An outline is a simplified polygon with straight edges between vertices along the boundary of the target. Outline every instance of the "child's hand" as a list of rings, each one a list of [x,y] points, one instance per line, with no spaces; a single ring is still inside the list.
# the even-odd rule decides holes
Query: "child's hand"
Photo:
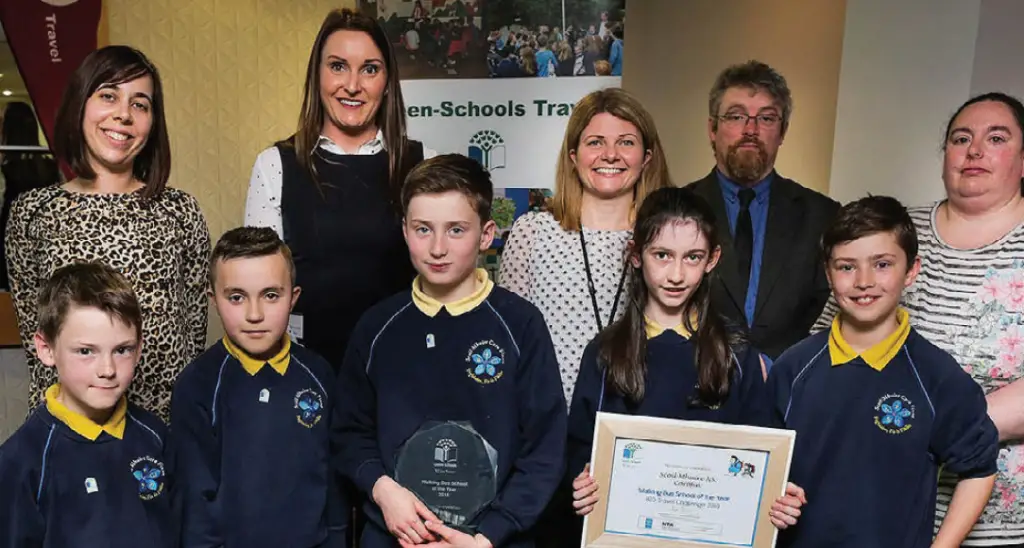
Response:
[[[771,508],[770,515],[771,522],[777,529],[782,530],[794,525],[797,523],[797,519],[801,513],[800,509],[802,505],[807,503],[806,497],[803,489],[792,483],[787,483],[785,495],[776,499]]]
[[[405,545],[418,545],[435,539],[428,531],[423,522],[427,520],[438,522],[440,521],[416,496],[389,477],[383,475],[374,485],[372,493],[373,500],[381,509],[389,532]]]
[[[591,513],[599,500],[598,487],[598,483],[590,476],[589,462],[583,470],[573,481],[573,506],[578,516],[584,516]]]
[[[425,521],[426,528],[441,540],[422,545],[416,548],[494,548],[487,538],[480,534],[473,536],[469,535],[446,526],[439,521]],[[401,548],[409,548],[416,545],[400,541]]]

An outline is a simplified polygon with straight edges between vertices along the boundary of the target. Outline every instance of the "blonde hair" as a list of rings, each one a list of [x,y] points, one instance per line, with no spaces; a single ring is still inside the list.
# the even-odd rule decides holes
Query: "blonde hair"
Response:
[[[519,55],[521,68],[527,75],[536,75],[538,69],[536,59],[535,52],[532,47],[527,46],[520,49]]]
[[[606,88],[588,94],[575,105],[567,125],[557,164],[554,196],[550,199],[550,210],[563,229],[569,231],[581,230],[581,209],[584,190],[571,155],[576,149],[586,127],[596,114],[607,113],[635,125],[639,131],[644,149],[650,153],[650,158],[633,188],[634,195],[633,210],[654,190],[672,185],[661,143],[652,116],[634,97],[621,88]]]

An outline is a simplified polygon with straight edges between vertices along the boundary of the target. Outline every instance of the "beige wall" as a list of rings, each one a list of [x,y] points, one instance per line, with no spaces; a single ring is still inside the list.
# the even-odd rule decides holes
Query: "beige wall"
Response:
[[[786,78],[793,94],[794,108],[790,129],[777,161],[778,172],[822,193],[828,191],[846,4],[844,0],[628,0],[623,85],[637,96],[655,116],[674,180],[680,185],[706,175],[714,163],[707,133],[708,93],[719,71],[731,64],[756,58],[777,68]]]
[[[242,222],[246,189],[253,162],[259,151],[294,131],[300,106],[306,59],[321,21],[330,9],[356,5],[352,0],[106,0],[110,42],[133,45],[147,54],[160,70],[164,83],[173,160],[171,185],[193,193],[200,202],[214,238]]]
[[[322,20],[330,9],[355,6],[355,0],[106,0],[110,44],[129,44],[145,52],[162,73],[172,151],[171,185],[192,193],[199,200],[214,239],[243,221],[245,195],[252,166],[259,151],[293,132],[297,122],[308,53]],[[212,308],[208,331],[211,340],[221,336],[221,325]]]

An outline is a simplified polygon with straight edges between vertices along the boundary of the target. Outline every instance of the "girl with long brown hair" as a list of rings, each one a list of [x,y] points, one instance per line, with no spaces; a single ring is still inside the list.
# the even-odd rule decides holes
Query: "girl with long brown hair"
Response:
[[[664,188],[651,193],[640,207],[628,253],[630,287],[623,316],[598,335],[585,351],[570,410],[567,452],[568,472],[573,479],[573,506],[579,516],[589,513],[599,498],[599,489],[588,472],[596,413],[603,412],[739,424],[763,423],[764,376],[759,354],[728,329],[711,304],[711,282],[721,251],[711,206],[687,188]]]

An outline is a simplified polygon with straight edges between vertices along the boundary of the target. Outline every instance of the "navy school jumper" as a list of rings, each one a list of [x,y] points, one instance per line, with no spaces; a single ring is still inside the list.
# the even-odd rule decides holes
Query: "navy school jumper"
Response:
[[[102,428],[54,402],[56,386],[47,391],[47,401],[35,409],[28,419],[0,448],[0,546],[16,548],[132,548],[147,546],[170,548],[177,546],[179,525],[173,481],[175,477],[173,460],[165,454],[166,427],[159,418],[122,399],[111,421]],[[105,427],[112,424],[121,424],[116,428]]]
[[[288,340],[279,354],[265,363],[249,358],[225,337],[187,366],[178,379],[172,400],[172,443],[180,464],[183,498],[184,546],[191,547],[345,547],[349,505],[330,465],[329,428],[333,403],[333,374],[327,362],[311,351]]]
[[[427,421],[468,421],[498,452],[498,497],[471,523],[497,547],[528,548],[534,546],[533,527],[563,475],[566,422],[565,406],[553,345],[541,313],[529,302],[487,280],[485,271],[476,270],[482,289],[462,302],[442,306],[416,289],[395,295],[368,311],[356,326],[339,378],[336,421],[333,426],[342,471],[368,496],[367,511],[370,520],[362,535],[361,548],[397,548],[397,540],[386,530],[381,513],[369,497],[376,481],[385,474],[393,478],[398,448]],[[480,361],[494,367],[478,367]]]
[[[984,391],[950,356],[910,328],[905,313],[901,313],[901,330],[859,357],[842,341],[837,319],[832,330],[813,335],[786,351],[773,365],[768,383],[772,425],[797,431],[790,481],[804,488],[808,500],[797,525],[779,533],[780,548],[859,548],[881,546],[928,548],[932,542],[939,466],[964,478],[988,477],[996,472],[998,433],[988,414]]]

